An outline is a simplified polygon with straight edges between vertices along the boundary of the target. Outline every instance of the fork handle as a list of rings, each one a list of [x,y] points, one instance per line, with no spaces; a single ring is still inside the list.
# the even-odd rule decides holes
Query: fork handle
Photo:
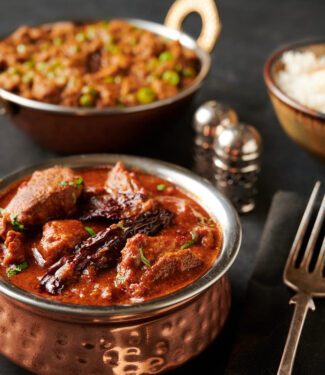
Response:
[[[295,305],[294,313],[291,322],[289,331],[284,350],[278,370],[277,375],[290,375],[292,372],[295,357],[298,344],[307,313],[309,309],[315,310],[315,306],[311,295],[307,293],[302,292],[298,292],[295,296],[292,297],[289,303]]]

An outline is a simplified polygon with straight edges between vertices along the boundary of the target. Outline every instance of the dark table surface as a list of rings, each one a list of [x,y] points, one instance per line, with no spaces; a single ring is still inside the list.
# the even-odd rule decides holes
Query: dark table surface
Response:
[[[288,139],[280,127],[269,102],[262,77],[262,68],[266,58],[272,51],[282,45],[304,39],[324,36],[324,24],[325,2],[321,0],[306,1],[302,0],[217,0],[223,27],[221,36],[212,54],[212,66],[210,74],[194,103],[181,121],[171,128],[152,145],[146,145],[138,149],[129,150],[130,153],[158,158],[176,163],[188,167],[192,166],[192,149],[191,144],[193,135],[190,126],[191,118],[196,107],[206,100],[215,99],[225,102],[236,109],[241,120],[255,125],[263,136],[264,144],[263,165],[260,180],[260,192],[256,209],[251,213],[241,217],[243,228],[243,242],[239,256],[230,272],[233,291],[233,302],[231,315],[223,332],[215,342],[200,356],[178,370],[174,374],[196,373],[203,365],[217,373],[223,374],[236,329],[237,319],[241,309],[247,283],[253,268],[255,256],[270,202],[275,190],[293,190],[307,196],[316,178],[325,181],[325,167],[304,152]],[[157,1],[143,0],[96,0],[92,1],[70,0],[12,0],[0,2],[0,35],[10,32],[22,24],[31,24],[54,20],[96,17],[134,17],[156,21],[162,23],[172,0]],[[0,177],[16,169],[57,156],[34,143],[12,125],[7,118],[0,118]],[[0,375],[21,375],[29,373],[0,356]],[[193,35],[198,35],[200,22],[197,16],[189,16],[184,25],[186,31]]]

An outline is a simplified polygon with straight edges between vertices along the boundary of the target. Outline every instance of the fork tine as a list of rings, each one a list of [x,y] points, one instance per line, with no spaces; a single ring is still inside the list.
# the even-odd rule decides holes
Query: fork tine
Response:
[[[297,259],[298,254],[301,247],[302,241],[308,226],[310,219],[312,215],[313,209],[321,183],[317,181],[314,187],[308,202],[304,213],[294,240],[287,260],[286,268],[291,265],[294,265]]]
[[[307,270],[309,266],[312,256],[319,234],[323,221],[325,214],[325,196],[324,194],[322,202],[320,207],[313,227],[312,232],[309,238],[308,242],[300,267],[305,269]]]
[[[315,267],[314,272],[317,273],[322,274],[325,262],[325,236],[324,236],[320,252],[319,253],[317,261]]]

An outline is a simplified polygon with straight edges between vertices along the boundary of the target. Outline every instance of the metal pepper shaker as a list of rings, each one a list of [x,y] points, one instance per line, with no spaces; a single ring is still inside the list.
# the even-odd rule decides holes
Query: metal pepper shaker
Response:
[[[245,213],[254,209],[257,192],[257,181],[260,170],[260,158],[262,151],[262,139],[259,133],[253,126],[242,123],[230,124],[225,126],[219,127],[214,139],[213,150],[213,158],[215,182],[218,189],[220,191],[232,201],[238,212]]]
[[[199,107],[196,111],[194,115],[193,124],[194,129],[196,133],[195,144],[205,149],[212,148],[217,127],[220,125],[226,125],[232,123],[238,123],[238,118],[236,112],[232,109],[226,105],[215,101],[208,101]]]
[[[193,127],[195,131],[194,148],[194,162],[193,169],[202,176],[212,181],[214,177],[214,170],[212,161],[213,151],[213,145],[217,130],[218,127],[238,122],[238,118],[236,112],[232,109],[224,104],[214,101],[208,101],[199,107],[194,114]]]

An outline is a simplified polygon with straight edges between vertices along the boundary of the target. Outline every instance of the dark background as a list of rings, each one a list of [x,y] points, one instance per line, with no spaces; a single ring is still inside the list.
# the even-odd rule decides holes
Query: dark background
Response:
[[[233,304],[231,316],[221,336],[200,356],[173,373],[178,375],[198,372],[203,366],[215,373],[223,373],[236,328],[237,320],[245,293],[246,285],[254,265],[254,259],[270,202],[275,191],[280,190],[293,190],[305,195],[309,193],[316,178],[325,181],[325,167],[301,150],[287,138],[277,121],[267,96],[262,75],[263,64],[272,51],[283,45],[300,40],[319,37],[324,37],[325,26],[324,22],[325,6],[324,0],[246,0],[218,0],[217,2],[223,26],[222,33],[212,54],[212,66],[210,74],[194,103],[180,122],[171,127],[155,142],[154,146],[147,145],[127,151],[134,154],[156,157],[189,167],[192,165],[192,132],[190,127],[192,114],[197,106],[207,100],[214,99],[227,103],[237,111],[241,120],[253,124],[261,132],[264,142],[264,153],[257,208],[252,213],[242,216],[243,232],[243,242],[240,254],[230,272],[233,291]],[[172,0],[101,0],[86,1],[70,0],[7,0],[0,2],[0,35],[4,35],[22,24],[30,24],[62,19],[126,17],[133,17],[151,20],[162,23]],[[4,176],[15,169],[52,158],[57,156],[35,144],[11,125],[7,118],[0,118],[0,176]],[[22,375],[27,373],[0,356],[0,375]],[[199,18],[194,15],[185,20],[185,30],[193,35],[198,35],[200,28]]]

